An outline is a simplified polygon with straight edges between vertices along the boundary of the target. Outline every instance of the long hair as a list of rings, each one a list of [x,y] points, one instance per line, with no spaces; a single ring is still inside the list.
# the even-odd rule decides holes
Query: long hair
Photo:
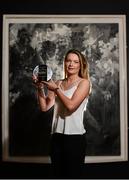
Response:
[[[72,53],[77,55],[79,59],[80,63],[80,68],[79,75],[80,77],[88,80],[90,84],[89,94],[91,94],[92,88],[92,84],[90,80],[89,71],[89,65],[87,57],[85,56],[79,51],[75,49],[72,49],[68,51],[65,56],[64,63],[66,61],[69,54]],[[66,67],[64,65],[65,70],[64,68],[65,74],[64,73],[65,77],[66,79],[67,77]]]

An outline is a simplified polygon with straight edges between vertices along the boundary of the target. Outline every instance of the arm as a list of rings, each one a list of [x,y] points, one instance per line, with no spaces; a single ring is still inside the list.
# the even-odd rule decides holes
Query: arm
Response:
[[[79,84],[76,90],[71,98],[66,97],[59,89],[56,92],[56,93],[61,100],[65,106],[70,112],[74,112],[79,106],[85,98],[86,97],[89,95],[89,81],[87,80],[82,80]]]
[[[84,79],[79,83],[79,84],[76,90],[71,98],[68,97],[64,95],[60,89],[59,88],[57,89],[58,86],[55,83],[51,82],[45,82],[45,83],[49,89],[53,90],[60,99],[65,106],[70,112],[74,112],[79,106],[81,103],[85,98],[86,97],[89,95],[90,83],[88,80]]]
[[[38,88],[37,91],[37,97],[40,107],[41,111],[44,111],[45,112],[49,110],[54,104],[55,100],[55,96],[54,92],[53,92],[49,90],[48,91],[48,95],[46,96],[44,92],[44,88]]]

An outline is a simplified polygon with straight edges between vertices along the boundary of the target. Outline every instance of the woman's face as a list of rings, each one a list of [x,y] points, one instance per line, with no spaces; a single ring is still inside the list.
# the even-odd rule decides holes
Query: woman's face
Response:
[[[80,66],[80,61],[78,55],[77,55],[73,53],[69,53],[66,59],[65,60],[65,66],[67,75],[79,74]]]

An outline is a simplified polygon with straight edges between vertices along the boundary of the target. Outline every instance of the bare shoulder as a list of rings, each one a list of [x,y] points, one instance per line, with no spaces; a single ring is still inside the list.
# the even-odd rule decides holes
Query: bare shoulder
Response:
[[[87,79],[81,78],[79,85],[80,86],[89,86],[90,85],[90,81]]]
[[[85,79],[82,78],[81,82],[79,84],[79,90],[80,88],[83,92],[83,90],[87,92],[88,92],[89,96],[91,93],[92,89],[92,85],[90,81],[91,80]]]

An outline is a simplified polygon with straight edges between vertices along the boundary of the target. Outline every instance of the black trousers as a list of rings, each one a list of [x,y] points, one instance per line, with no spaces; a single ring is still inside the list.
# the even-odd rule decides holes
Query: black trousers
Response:
[[[51,140],[50,155],[52,164],[52,168],[53,176],[56,178],[81,178],[84,166],[84,162],[86,149],[86,143],[85,134],[83,135],[66,135],[58,133],[56,133],[52,135]]]

